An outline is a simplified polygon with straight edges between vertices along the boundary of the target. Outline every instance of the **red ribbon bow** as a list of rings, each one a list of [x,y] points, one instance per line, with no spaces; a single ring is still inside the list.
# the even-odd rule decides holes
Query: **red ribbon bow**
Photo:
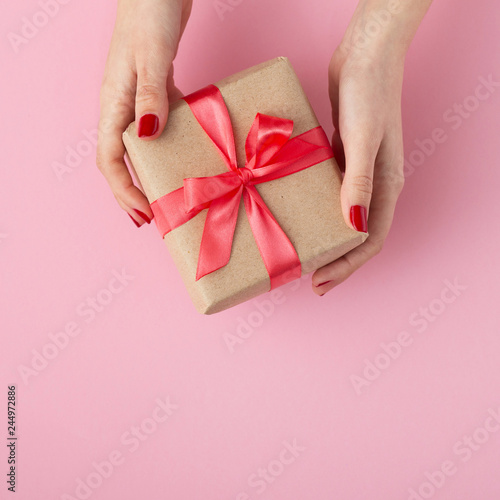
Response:
[[[216,86],[210,85],[198,91],[184,97],[197,120],[217,148],[229,171],[215,176],[205,177],[185,178],[182,187],[157,199],[151,205],[159,231],[162,236],[191,219],[204,209],[208,209],[201,242],[196,276],[196,280],[226,265],[229,261],[240,201],[242,195],[251,229],[269,276],[272,289],[301,276],[301,264],[294,247],[260,196],[255,185],[289,175],[333,157],[333,153],[323,129],[319,126],[291,139],[294,121],[257,113],[245,142],[246,162],[244,167],[238,167],[233,132],[229,114],[221,93]]]

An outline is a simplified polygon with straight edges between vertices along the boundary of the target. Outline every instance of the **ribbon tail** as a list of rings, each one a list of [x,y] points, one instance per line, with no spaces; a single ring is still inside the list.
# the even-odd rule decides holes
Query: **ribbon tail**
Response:
[[[221,174],[209,177],[202,177],[186,178],[183,180],[184,188],[184,203],[188,212],[194,210],[199,212],[198,207],[204,208],[214,200],[232,193],[236,192],[239,187],[241,187],[241,182],[238,177],[234,172],[229,171]]]
[[[184,201],[185,196],[183,187],[180,188],[165,195],[152,202],[150,206],[154,215],[154,219],[160,234],[162,238],[169,232],[185,223],[194,217],[203,209],[208,208],[209,204],[200,205],[194,210],[188,211]]]
[[[294,247],[260,196],[257,190],[254,186],[247,186],[243,193],[243,197],[246,211],[254,237],[266,268],[269,275],[272,289],[301,277],[301,263]]]
[[[229,262],[234,234],[243,187],[242,185],[239,190],[234,194],[230,194],[212,201],[209,208],[204,226],[200,247],[196,277],[196,281],[206,275],[223,267]]]

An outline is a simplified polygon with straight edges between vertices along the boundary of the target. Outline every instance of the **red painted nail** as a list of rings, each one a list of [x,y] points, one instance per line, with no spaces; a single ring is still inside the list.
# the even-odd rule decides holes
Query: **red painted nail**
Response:
[[[159,125],[159,121],[158,117],[154,114],[146,114],[141,117],[139,121],[138,130],[138,137],[149,137],[153,135],[157,132]]]
[[[356,230],[367,233],[367,211],[365,207],[359,205],[351,206],[350,215],[351,222]]]
[[[328,280],[330,281],[326,281],[317,285],[316,286],[316,287],[320,287],[331,282],[333,280]]]
[[[131,215],[127,213],[136,226],[136,227],[140,227],[140,225]]]
[[[132,209],[147,223],[150,224],[151,220],[147,215],[140,211],[136,209]]]
[[[326,292],[324,293],[319,295],[320,297],[324,296]]]

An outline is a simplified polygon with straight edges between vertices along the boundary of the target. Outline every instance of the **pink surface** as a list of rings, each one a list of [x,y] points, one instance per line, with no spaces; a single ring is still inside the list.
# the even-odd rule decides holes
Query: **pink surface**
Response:
[[[40,500],[87,498],[94,500],[179,499],[229,500],[372,499],[497,500],[500,496],[500,377],[498,221],[500,86],[493,86],[481,102],[473,96],[481,78],[500,81],[499,3],[444,0],[435,3],[424,21],[407,58],[403,104],[407,181],[390,235],[383,252],[323,299],[310,292],[310,277],[283,288],[279,301],[271,302],[268,295],[212,317],[197,315],[154,225],[137,230],[117,204],[95,165],[95,147],[85,139],[97,125],[99,88],[115,13],[114,1],[69,2],[15,53],[8,33],[20,33],[24,17],[31,19],[41,8],[37,0],[26,0],[5,5],[0,20],[2,142],[0,242],[2,343],[1,354],[1,498]],[[185,94],[246,67],[282,54],[290,58],[327,134],[332,132],[325,70],[354,8],[354,2],[243,0],[220,20],[211,1],[196,2],[176,63],[177,82]],[[15,496],[7,491],[7,385],[16,385],[17,483]],[[69,147],[81,151],[72,171],[59,179],[54,172],[54,162],[65,163]],[[455,104],[469,109],[461,118]]]

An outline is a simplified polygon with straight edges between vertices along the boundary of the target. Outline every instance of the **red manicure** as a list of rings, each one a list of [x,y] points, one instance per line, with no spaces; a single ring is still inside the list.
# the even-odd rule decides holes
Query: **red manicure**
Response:
[[[136,226],[136,227],[140,227],[140,225],[131,215],[127,213]]]
[[[159,125],[159,121],[158,117],[154,114],[146,114],[141,117],[139,121],[138,130],[138,137],[149,137],[153,135],[157,132]]]
[[[351,207],[350,216],[351,222],[356,230],[367,233],[367,211],[365,207],[357,205]]]
[[[151,220],[147,215],[140,211],[136,209],[132,209],[147,223],[150,224]]]
[[[316,287],[320,287],[331,282],[333,280],[328,280],[330,281],[326,281],[317,285],[316,286]]]

